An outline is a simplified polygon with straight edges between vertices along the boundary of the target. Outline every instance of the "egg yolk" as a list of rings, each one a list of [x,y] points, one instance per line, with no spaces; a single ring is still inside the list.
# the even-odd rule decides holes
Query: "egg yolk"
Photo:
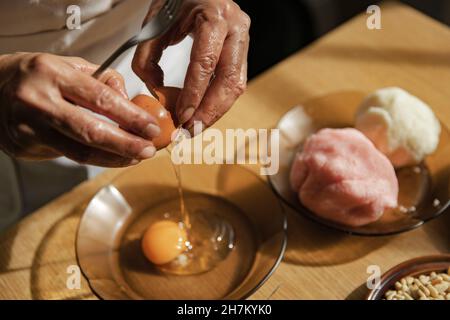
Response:
[[[180,255],[185,249],[185,243],[187,238],[186,231],[177,223],[172,221],[164,220],[156,222],[149,226],[144,235],[141,243],[143,252],[146,258],[151,262],[157,265],[160,265],[168,263]]]
[[[160,135],[152,140],[154,146],[158,149],[164,148],[171,143],[171,138],[172,134],[176,129],[170,113],[168,110],[174,110],[175,108],[179,93],[181,91],[179,88],[171,87],[161,87],[155,90],[160,100],[158,100],[150,96],[142,94],[138,95],[131,100],[132,102],[155,117],[161,130]]]

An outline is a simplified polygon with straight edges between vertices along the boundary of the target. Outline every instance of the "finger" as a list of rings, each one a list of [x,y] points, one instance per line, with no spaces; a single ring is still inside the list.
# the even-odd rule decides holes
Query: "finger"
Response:
[[[31,112],[31,115],[27,116],[23,119],[27,125],[22,124],[15,130],[15,134],[21,142],[18,146],[21,150],[17,157],[22,158],[40,160],[52,159],[58,157],[65,156],[81,164],[88,164],[109,167],[120,167],[137,164],[140,160],[124,158],[108,152],[88,147],[69,138],[46,124],[45,117],[36,112]]]
[[[200,104],[205,93],[216,68],[222,50],[223,44],[227,35],[227,27],[225,22],[212,22],[201,20],[197,20],[198,27],[194,33],[194,40],[191,53],[191,60],[187,72],[184,84],[184,88],[180,95],[177,106],[177,116],[179,123],[183,124],[190,119]]]
[[[237,98],[244,92],[247,80],[247,61],[249,37],[247,33],[234,33],[228,37],[224,44],[218,65],[216,69],[216,73],[199,107],[195,112],[191,119],[185,125],[186,128],[191,128],[195,121],[201,121],[204,128],[212,125],[227,111],[228,111]]]
[[[161,86],[163,86],[164,80],[164,73],[162,69],[158,64],[161,58],[164,49],[166,48],[165,39],[160,39],[158,38],[138,45],[132,62],[132,69],[141,80],[151,89]]]
[[[151,139],[156,137],[160,134],[160,130],[157,120],[151,115],[135,105],[133,103],[119,95],[109,87],[99,81],[84,73],[71,70],[64,70],[60,72],[59,83],[59,87],[64,98],[76,104],[100,114],[101,114],[118,123],[121,127],[138,134],[145,138]]]
[[[94,149],[80,144],[78,146],[65,144],[60,145],[56,146],[57,150],[60,152],[66,157],[80,164],[91,165],[110,168],[116,168],[132,166],[140,163],[140,161],[136,159],[132,159],[126,158],[107,152],[99,150]]]
[[[129,133],[112,124],[102,120],[87,112],[81,108],[77,107],[62,99],[56,102],[57,107],[51,108],[50,115],[46,118],[49,125],[61,133],[87,146],[109,152],[125,158],[136,159],[144,159],[151,158],[155,154],[156,150],[151,142]]]
[[[116,71],[111,69],[108,69],[103,72],[98,80],[104,83],[120,94],[123,98],[129,100],[128,94],[127,94],[125,85],[125,81],[121,75]]]
[[[124,79],[120,73],[113,69],[107,69],[103,72],[98,80],[104,83],[122,95],[125,99],[129,98],[126,91]],[[99,67],[99,65],[94,64],[82,58],[78,57],[62,57],[63,61],[67,63],[73,68],[82,72],[86,73],[90,75],[94,73]]]
[[[136,159],[125,158],[112,153],[92,148],[77,142],[61,134],[58,133],[53,135],[50,139],[45,139],[42,141],[47,143],[56,151],[68,158],[80,164],[92,165],[111,168],[118,167],[124,167],[138,164],[140,161]]]
[[[42,145],[44,145],[51,149],[60,156],[64,156],[81,164],[93,165],[105,167],[123,167],[138,164],[140,161],[136,159],[125,158],[112,153],[93,148],[82,144],[62,134],[53,128],[46,126],[45,127],[42,122],[37,125],[39,130],[35,130],[36,134],[36,140]]]
[[[132,63],[132,68],[135,73],[146,85],[152,93],[155,89],[164,85],[164,72],[160,66],[159,62],[165,49],[169,46],[177,44],[187,36],[188,32],[181,29],[182,23],[177,23],[170,30],[163,35],[155,39],[139,44],[136,49]],[[147,19],[151,17],[150,13]]]

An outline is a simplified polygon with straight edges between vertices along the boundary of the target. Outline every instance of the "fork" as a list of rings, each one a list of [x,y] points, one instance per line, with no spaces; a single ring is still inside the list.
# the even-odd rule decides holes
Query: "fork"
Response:
[[[139,33],[128,40],[115,51],[112,54],[92,75],[94,78],[98,79],[105,70],[124,52],[130,48],[142,42],[154,39],[164,34],[172,26],[176,19],[182,0],[167,0],[158,13],[158,14],[144,25]],[[150,89],[151,93],[158,99],[158,96],[154,94],[153,90]]]

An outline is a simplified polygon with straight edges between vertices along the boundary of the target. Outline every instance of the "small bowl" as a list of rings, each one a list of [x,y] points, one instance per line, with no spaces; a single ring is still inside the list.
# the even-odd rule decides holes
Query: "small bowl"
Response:
[[[127,170],[119,176],[109,185],[101,189],[89,203],[80,221],[76,242],[76,249],[78,262],[92,289],[100,298],[109,299],[243,299],[255,292],[270,276],[279,264],[284,254],[287,240],[287,221],[281,204],[268,185],[254,173],[238,165],[181,165],[181,174],[185,200],[188,210],[192,206],[202,206],[213,198],[223,204],[225,208],[236,208],[236,210],[222,210],[221,214],[234,227],[235,246],[225,259],[210,271],[193,275],[175,275],[164,273],[146,260],[140,248],[140,240],[152,217],[151,208],[161,208],[170,204],[179,205],[179,198],[175,174],[169,157],[159,154],[156,158],[146,161],[135,167]]]
[[[405,277],[410,276],[416,276],[433,272],[442,272],[447,270],[450,266],[450,254],[439,255],[427,256],[415,258],[399,264],[383,274],[377,287],[369,291],[366,297],[366,300],[379,300],[383,299],[386,292],[394,287],[395,283]]]
[[[289,178],[290,170],[293,159],[297,151],[306,138],[312,133],[322,128],[337,128],[352,127],[356,111],[365,94],[360,92],[351,91],[336,93],[307,101],[303,105],[295,107],[286,113],[280,120],[277,126],[280,131],[280,167],[278,173],[269,177],[269,181],[274,191],[285,203],[298,212],[311,219],[325,226],[351,234],[365,236],[382,236],[395,234],[411,230],[440,215],[450,206],[450,134],[446,126],[442,124],[439,146],[433,154],[428,156],[422,164],[414,167],[403,168],[396,171],[399,182],[399,195],[398,200],[401,207],[384,212],[383,216],[377,221],[360,227],[353,227],[340,224],[320,217],[301,204],[296,193],[292,191]]]

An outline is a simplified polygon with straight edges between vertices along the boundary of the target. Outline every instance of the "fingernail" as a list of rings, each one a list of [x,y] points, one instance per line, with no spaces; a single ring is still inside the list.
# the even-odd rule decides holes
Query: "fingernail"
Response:
[[[156,152],[156,150],[154,146],[149,146],[145,148],[144,148],[139,155],[140,158],[143,159],[147,159],[153,157]]]
[[[145,128],[144,133],[147,137],[151,138],[155,138],[159,136],[161,132],[161,131],[160,127],[155,124],[151,123]]]
[[[195,111],[195,108],[193,107],[189,107],[185,110],[184,110],[180,118],[180,122],[183,124],[189,120],[193,115]]]
[[[136,165],[140,163],[140,161],[136,159],[132,159],[134,160],[131,160],[130,165]]]

